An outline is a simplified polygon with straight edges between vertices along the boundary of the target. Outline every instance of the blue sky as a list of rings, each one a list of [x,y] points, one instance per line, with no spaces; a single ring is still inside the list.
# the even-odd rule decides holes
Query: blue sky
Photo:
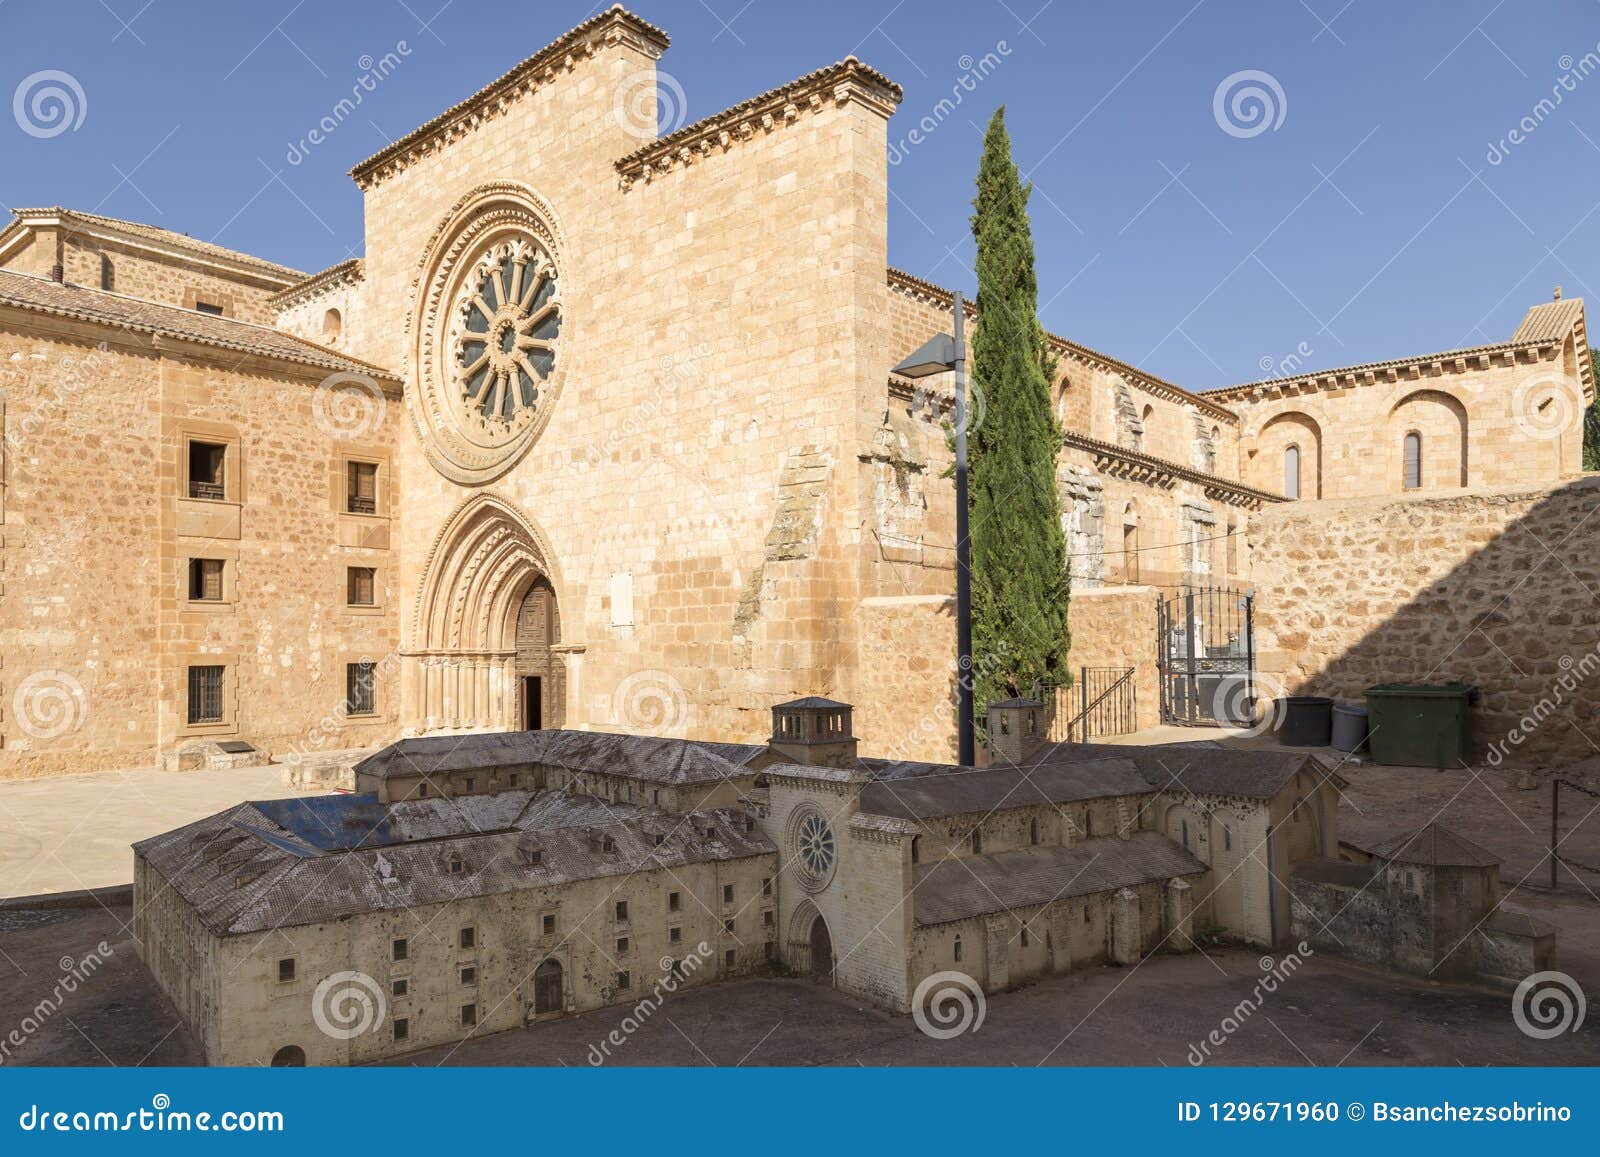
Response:
[[[1045,326],[1197,390],[1258,378],[1291,358],[1313,368],[1505,340],[1528,305],[1548,299],[1553,286],[1600,301],[1600,81],[1600,6],[1590,0],[1497,0],[1070,3],[1065,0],[806,0],[637,0],[631,7],[674,37],[661,68],[682,87],[663,117],[696,120],[851,52],[886,72],[907,90],[889,131],[900,152],[890,170],[892,263],[937,282],[973,288],[968,217],[983,123],[1004,103],[1018,161],[1037,186],[1032,204]],[[440,0],[226,4],[152,0],[0,0],[0,96],[48,69],[69,74],[83,93],[75,128],[39,137],[0,117],[0,196],[6,205],[62,204],[165,226],[312,271],[361,251],[361,201],[347,168],[468,94],[598,9],[589,3]],[[290,148],[350,90],[365,69],[404,42],[403,60],[325,142],[291,165]],[[1229,94],[1243,86],[1267,95],[1268,123],[1229,113]],[[915,145],[906,139],[926,116],[933,128]],[[959,88],[960,104],[936,111]]]

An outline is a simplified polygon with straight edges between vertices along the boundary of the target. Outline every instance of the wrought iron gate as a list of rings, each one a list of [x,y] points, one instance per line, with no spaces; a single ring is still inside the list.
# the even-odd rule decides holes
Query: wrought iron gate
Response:
[[[1253,596],[1250,592],[1220,587],[1184,587],[1177,595],[1159,598],[1157,610],[1162,722],[1197,725],[1249,725],[1255,721],[1254,643],[1252,621]]]

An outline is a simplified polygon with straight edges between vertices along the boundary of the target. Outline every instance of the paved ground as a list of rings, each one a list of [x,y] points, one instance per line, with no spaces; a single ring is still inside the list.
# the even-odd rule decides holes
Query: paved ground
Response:
[[[89,773],[0,783],[0,899],[126,884],[132,881],[132,843],[191,822],[246,800],[288,797],[299,794],[285,785],[283,765],[220,771],[166,772],[154,769]]]
[[[1187,1065],[1195,1055],[1190,1050],[1231,1017],[1262,975],[1257,952],[1212,949],[1206,956],[1158,956],[1135,968],[1095,968],[988,998],[981,1028],[944,1042],[922,1035],[909,1018],[890,1016],[803,981],[763,979],[717,985],[672,995],[606,1058],[594,1051],[633,1011],[622,1006],[415,1054],[398,1063],[585,1066],[594,1062],[629,1065],[1072,1065],[1076,1064]],[[1415,983],[1312,956],[1212,1051],[1208,1063],[1306,1065],[1467,1064],[1600,1065],[1600,1024],[1594,1016],[1581,1031],[1548,1042],[1529,1039],[1514,1026],[1506,994]],[[0,913],[0,1038],[30,1015],[60,977],[60,956],[79,958],[104,939],[112,950],[110,961],[18,1047],[0,1056],[5,1063],[36,1065],[161,1065],[201,1063],[198,1047],[144,973],[122,929],[130,911],[122,906],[47,914]]]

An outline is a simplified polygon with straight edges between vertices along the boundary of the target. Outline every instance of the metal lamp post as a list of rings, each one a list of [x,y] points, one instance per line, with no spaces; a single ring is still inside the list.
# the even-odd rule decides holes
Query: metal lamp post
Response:
[[[958,749],[960,765],[972,766],[976,763],[973,688],[970,551],[968,528],[968,473],[966,415],[966,357],[963,296],[958,290],[953,300],[954,336],[940,333],[894,367],[895,374],[913,379],[954,371],[955,417],[956,581],[958,669]]]

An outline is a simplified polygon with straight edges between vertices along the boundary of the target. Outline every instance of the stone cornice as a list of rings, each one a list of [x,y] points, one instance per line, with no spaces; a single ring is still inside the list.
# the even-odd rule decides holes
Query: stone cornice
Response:
[[[1220,420],[1237,424],[1240,416],[1219,403],[1152,375],[1129,364],[1047,331],[1046,335],[1052,352],[1096,368],[1121,375],[1133,386],[1164,400],[1193,405]],[[934,305],[947,311],[953,306],[953,295],[950,291],[900,270],[889,268],[887,272],[890,288],[927,304]],[[980,310],[970,301],[965,301],[965,314],[976,321]]]
[[[856,101],[888,118],[903,97],[901,88],[881,73],[852,56],[680,129],[629,154],[614,163],[624,192],[640,181],[646,182],[677,167],[682,167],[798,120],[801,114]]]
[[[453,106],[353,168],[349,173],[363,191],[403,170],[422,157],[439,150],[477,128],[603,46],[626,43],[652,57],[659,57],[669,45],[668,34],[624,9],[619,3],[570,31],[465,100]]]
[[[1071,431],[1063,431],[1065,446],[1086,451],[1094,455],[1097,469],[1150,484],[1170,488],[1180,479],[1199,484],[1208,498],[1228,504],[1254,510],[1265,504],[1287,501],[1283,496],[1264,491],[1169,460],[1097,440]]]
[[[1541,340],[1503,343],[1330,369],[1304,374],[1243,384],[1206,391],[1207,397],[1248,402],[1298,396],[1385,382],[1393,382],[1489,369],[1494,365],[1507,366],[1560,356],[1562,343]],[[1592,401],[1594,388],[1590,375],[1579,370],[1587,399]]]
[[[351,258],[313,275],[305,280],[282,291],[268,299],[268,305],[279,313],[336,288],[355,284],[364,280],[364,266],[361,258]]]

